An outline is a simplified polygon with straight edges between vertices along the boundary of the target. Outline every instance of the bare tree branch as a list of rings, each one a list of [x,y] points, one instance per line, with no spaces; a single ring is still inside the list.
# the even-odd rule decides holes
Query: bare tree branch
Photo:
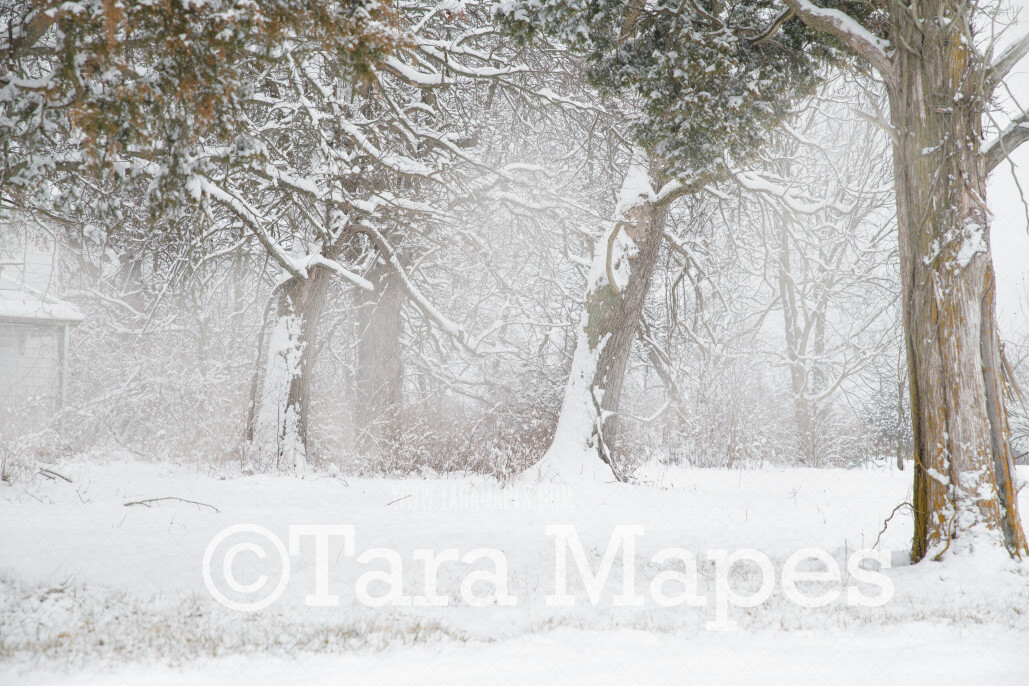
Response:
[[[126,507],[137,505],[143,505],[150,508],[153,503],[164,501],[175,501],[209,508],[213,510],[217,513],[220,513],[220,510],[214,506],[206,503],[176,497],[168,496],[124,503],[125,508]]]
[[[0,66],[0,76],[6,75],[12,66],[39,41],[54,23],[54,19],[47,11],[37,11],[30,17],[26,17],[9,42],[0,45],[0,50],[7,52]]]
[[[793,8],[789,8],[779,15],[766,30],[751,39],[755,43],[760,43],[773,37],[785,23],[795,16],[795,12]]]
[[[51,480],[56,480],[56,478],[60,478],[68,483],[72,483],[71,479],[63,475],[51,470],[47,469],[42,469],[38,472],[45,477],[49,478]]]
[[[985,169],[987,174],[991,172],[1018,147],[1029,139],[1029,110],[1025,110],[1012,121],[996,138],[985,145],[982,150],[985,160]]]
[[[380,252],[384,260],[398,279],[401,287],[425,316],[465,349],[474,353],[478,342],[470,340],[468,333],[461,327],[450,320],[431,303],[412,282],[403,268],[396,252],[385,237],[375,228],[366,224],[354,224],[354,230],[367,236],[371,242]]]
[[[1023,37],[1005,49],[993,63],[990,70],[990,79],[994,85],[1001,83],[1007,75],[1029,52],[1029,31]]]

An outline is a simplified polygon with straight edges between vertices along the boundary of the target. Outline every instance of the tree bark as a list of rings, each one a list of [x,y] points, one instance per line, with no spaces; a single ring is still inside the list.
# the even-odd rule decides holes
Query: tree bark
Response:
[[[988,66],[972,46],[970,26],[974,9],[967,1],[924,0],[917,5],[919,19],[913,9],[896,0],[890,3],[897,80],[888,89],[896,137],[894,150],[904,321],[915,445],[914,494],[915,528],[912,559],[941,555],[945,550],[972,549],[981,540],[1001,541],[1015,555],[1028,550],[1017,507],[1017,493],[1004,404],[995,305],[995,280],[989,242],[985,160],[980,151],[986,96],[984,85]]]
[[[250,406],[245,437],[244,468],[257,472],[276,470],[300,475],[304,473],[310,454],[308,439],[311,373],[319,322],[332,274],[328,269],[317,267],[309,271],[307,278],[291,277],[273,291],[259,343],[258,361],[252,381]]]
[[[554,439],[542,460],[524,473],[527,478],[548,481],[556,478],[577,477],[605,481],[622,479],[614,470],[611,449],[617,429],[614,414],[618,411],[628,358],[658,257],[665,216],[665,206],[655,202],[647,161],[641,155],[630,168],[621,192],[615,222],[595,246],[585,299],[585,307],[577,334],[572,366]]]
[[[361,455],[376,456],[389,452],[399,439],[399,421],[403,403],[403,364],[401,354],[402,310],[404,292],[385,264],[378,263],[368,278],[375,286],[375,293],[361,292],[357,315],[358,327],[356,382],[356,400],[354,411],[357,450]]]
[[[818,8],[807,0],[785,0],[806,24],[833,36],[877,69],[887,88],[892,119],[905,338],[911,394],[915,458],[913,499],[916,522],[911,558],[938,557],[948,550],[972,550],[978,541],[1005,546],[1016,557],[1029,551],[1017,507],[1017,492],[1003,392],[995,304],[995,280],[989,244],[988,213],[985,202],[986,175],[994,163],[981,149],[983,116],[994,83],[1012,64],[996,72],[976,49],[974,25],[981,10],[969,0],[888,0],[890,40],[888,47],[839,13]]]

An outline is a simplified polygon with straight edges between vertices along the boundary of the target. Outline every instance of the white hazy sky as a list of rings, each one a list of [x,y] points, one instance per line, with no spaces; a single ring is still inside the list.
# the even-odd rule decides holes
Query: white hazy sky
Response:
[[[1007,162],[998,167],[989,179],[987,203],[994,214],[991,232],[993,256],[998,277],[998,298],[1001,335],[1005,338],[1014,338],[1029,334],[1029,218],[1029,210],[1025,203],[1029,201],[1029,142],[1012,155],[1013,165]],[[995,115],[999,125],[1006,125],[1012,112],[1029,107],[1029,57],[1016,68],[1008,80],[1010,93],[1004,93],[1000,103],[1002,111]],[[1003,46],[1029,31],[1029,0],[1014,0],[1011,5],[1019,10],[1018,24],[1007,31],[999,43]],[[1025,200],[1019,190],[1019,184],[1025,193]]]

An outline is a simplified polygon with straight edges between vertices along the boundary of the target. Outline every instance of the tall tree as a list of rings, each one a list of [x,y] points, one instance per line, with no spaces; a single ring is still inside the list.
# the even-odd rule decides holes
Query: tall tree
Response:
[[[875,11],[875,23],[866,25],[839,10],[822,8],[807,0],[786,0],[787,11],[848,49],[874,68],[884,83],[889,97],[901,262],[903,309],[915,444],[913,560],[939,556],[948,550],[974,548],[979,542],[1003,544],[1014,556],[1029,552],[1018,509],[996,317],[996,285],[990,249],[986,181],[989,171],[1027,137],[1017,122],[1029,117],[1025,112],[997,142],[983,146],[983,120],[993,91],[1029,48],[1028,35],[993,62],[979,32],[988,18],[981,5],[967,0],[890,0]]]
[[[651,186],[652,163],[642,151],[635,150],[614,211],[616,218],[596,243],[588,279],[584,310],[575,338],[575,352],[554,439],[543,459],[529,470],[530,477],[548,480],[556,476],[581,476],[596,480],[618,478],[611,455],[613,422],[606,421],[618,408],[628,358],[641,316],[662,241],[665,213],[670,195],[660,196]]]
[[[356,448],[360,454],[379,456],[394,449],[399,436],[399,424],[403,401],[403,380],[404,370],[401,346],[403,291],[396,279],[391,277],[386,265],[377,265],[368,275],[375,287],[375,293],[360,293],[357,315],[357,353],[355,375],[354,425],[357,432]]]
[[[726,159],[748,160],[764,142],[766,133],[789,113],[791,102],[809,92],[817,82],[815,54],[821,52],[802,25],[785,27],[762,1],[725,4],[717,1],[644,3],[637,0],[518,0],[497,3],[497,11],[514,33],[527,41],[541,33],[557,37],[585,56],[589,81],[630,114],[636,145],[618,206],[595,249],[581,332],[577,333],[575,357],[555,440],[542,461],[527,473],[530,477],[545,479],[583,474],[602,479],[615,478],[605,432],[611,434],[610,418],[616,416],[629,347],[640,324],[640,314],[663,235],[663,214],[672,201],[726,175]],[[613,266],[617,263],[624,271],[617,282]]]
[[[152,231],[244,233],[279,269],[259,349],[247,430],[250,467],[302,471],[306,456],[311,359],[328,278],[336,275],[365,290],[373,286],[356,271],[381,269],[390,273],[391,299],[403,292],[417,311],[462,345],[471,344],[463,330],[444,316],[404,272],[403,255],[390,244],[399,238],[442,233],[453,221],[452,206],[512,175],[476,159],[477,109],[468,101],[498,87],[559,108],[569,105],[533,82],[532,70],[514,60],[487,24],[485,6],[407,4],[400,11],[373,0],[300,0],[258,4],[225,2],[117,5],[96,0],[72,5],[20,1],[8,27],[2,83],[8,96],[0,101],[0,142],[5,152],[0,199],[19,211],[51,211],[56,190],[94,188],[100,201],[96,214],[112,227],[125,219],[119,189],[127,180],[150,187],[146,198],[153,212]],[[389,382],[396,397],[402,376],[391,372],[368,384]],[[80,212],[74,194],[58,205],[61,212]],[[344,267],[338,257],[353,254],[372,259]],[[356,241],[363,249],[343,251]]]
[[[269,341],[286,347],[265,357],[284,372],[277,375],[287,390],[261,393],[276,400],[270,409],[255,408],[247,428],[250,436],[268,436],[276,446],[274,464],[290,469],[303,469],[308,388],[302,374],[310,367],[307,322],[315,322],[324,298],[323,271],[339,273],[361,285],[369,284],[330,259],[326,251],[339,250],[339,232],[324,227],[341,214],[319,211],[314,241],[289,229],[305,222],[305,207],[289,202],[273,218],[263,213],[272,187],[307,196],[325,179],[311,180],[289,165],[274,164],[305,147],[311,153],[311,137],[290,140],[285,152],[252,128],[296,116],[296,102],[283,97],[284,112],[271,105],[266,88],[291,93],[318,77],[296,71],[297,62],[359,83],[367,79],[371,67],[402,42],[388,20],[396,15],[385,5],[357,0],[340,3],[311,0],[265,3],[113,3],[89,0],[72,5],[43,0],[13,3],[5,32],[0,105],[0,143],[5,155],[0,176],[0,199],[5,209],[66,217],[88,215],[111,228],[127,221],[121,186],[131,183],[148,185],[147,202],[151,211],[150,231],[198,236],[204,224],[196,221],[195,200],[221,230],[244,226],[289,276],[276,290],[276,325]],[[93,207],[80,202],[82,189],[90,189],[99,200]],[[265,432],[260,425],[272,418],[282,425]],[[299,250],[317,242],[316,251]]]

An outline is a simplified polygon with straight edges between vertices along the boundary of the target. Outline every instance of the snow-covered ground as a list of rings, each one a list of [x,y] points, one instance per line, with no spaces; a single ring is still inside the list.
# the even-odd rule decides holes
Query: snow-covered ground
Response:
[[[882,607],[850,607],[841,597],[825,608],[802,608],[786,597],[778,576],[790,554],[807,547],[827,550],[843,569],[839,588],[854,584],[873,595],[876,590],[849,577],[846,561],[856,550],[872,547],[890,512],[909,497],[911,472],[889,468],[842,470],[778,469],[736,471],[649,467],[636,485],[540,485],[507,489],[480,476],[414,480],[358,479],[316,473],[303,479],[267,476],[227,477],[164,465],[93,459],[52,467],[70,482],[37,474],[0,489],[0,684],[359,684],[455,683],[944,684],[1029,685],[1029,567],[987,554],[911,566],[905,563],[911,532],[910,518],[903,509],[895,515],[877,547],[892,552],[892,568],[884,571],[895,592]],[[315,541],[302,537],[280,599],[252,614],[227,609],[213,599],[202,576],[205,550],[219,532],[236,523],[263,525],[288,546],[290,525],[354,525],[354,551],[345,551],[339,538],[329,539],[327,593],[340,596],[336,607],[310,607],[304,598],[316,593]],[[441,563],[437,583],[447,607],[369,607],[356,600],[359,577],[387,567],[383,559],[361,562],[356,558],[373,547],[396,551],[402,564],[403,596],[427,596],[419,550],[499,549],[507,561],[511,606],[471,607],[460,589],[471,570],[493,570],[487,561]],[[643,606],[618,606],[613,599],[623,590],[621,550],[595,606],[570,557],[567,585],[576,605],[556,607],[545,599],[555,593],[556,543],[547,525],[574,525],[592,569],[597,571],[616,526],[643,526],[636,546],[636,587],[644,598]],[[717,573],[707,551],[747,549],[766,553],[777,574],[771,597],[754,608],[728,608],[738,631],[710,631]],[[668,565],[651,561],[657,550],[685,548],[698,558],[698,594],[709,597],[707,606],[662,607],[646,589]],[[244,550],[233,567],[240,584],[264,575],[269,589],[282,577],[279,557],[269,545],[265,559]],[[761,585],[757,565],[733,566],[731,587],[744,595]],[[127,507],[124,503],[171,496],[204,504],[170,500]],[[809,585],[812,597],[834,583]],[[491,588],[474,584],[477,598]]]

